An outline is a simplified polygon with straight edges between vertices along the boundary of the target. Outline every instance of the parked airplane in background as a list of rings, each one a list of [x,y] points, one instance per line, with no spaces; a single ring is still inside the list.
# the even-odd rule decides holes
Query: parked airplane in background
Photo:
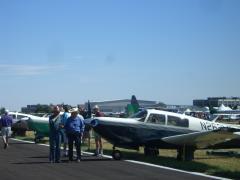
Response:
[[[43,138],[47,136],[49,136],[49,118],[47,117],[30,117],[27,121],[27,122],[29,129],[35,132],[35,136],[34,140],[36,144],[37,143]]]
[[[23,113],[15,112],[10,112],[8,113],[11,117],[12,115],[13,120],[13,124],[22,120],[25,120],[29,118],[29,117],[33,117],[33,115]]]
[[[11,115],[13,119],[13,123],[12,127],[13,135],[24,135],[27,130],[29,129],[26,121],[27,120],[31,117],[35,117],[35,116],[28,114],[16,112],[9,112],[9,115]]]
[[[122,156],[121,151],[114,149],[117,147],[132,149],[139,149],[140,146],[143,146],[145,155],[156,155],[159,153],[159,149],[177,149],[177,159],[182,160],[192,160],[194,157],[194,152],[196,149],[217,148],[240,148],[240,126],[213,122],[181,114],[159,110],[149,109],[147,110],[143,110],[134,115],[129,118],[98,117],[85,121],[92,126],[94,130],[113,145],[113,151],[112,155],[114,159],[120,160]]]
[[[237,114],[223,113],[216,113],[218,114],[214,114],[213,117],[219,117],[219,119],[226,120],[240,120],[240,114],[239,113]]]
[[[12,128],[14,135],[15,133],[19,134],[23,134],[28,130],[30,129],[31,130],[31,128],[29,128],[27,121],[30,119],[43,119],[40,117],[28,114],[17,112],[9,112],[9,115],[12,116],[13,120],[13,123]]]

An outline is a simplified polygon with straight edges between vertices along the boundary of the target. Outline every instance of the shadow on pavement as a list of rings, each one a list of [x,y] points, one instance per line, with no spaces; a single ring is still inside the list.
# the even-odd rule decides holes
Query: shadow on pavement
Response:
[[[9,145],[24,145],[22,144],[27,145],[25,144],[30,145],[34,144],[34,143],[20,142],[15,142],[17,143],[13,142],[10,142]]]
[[[26,157],[28,158],[39,159],[43,158],[46,159],[44,158],[48,159],[48,156],[33,156],[31,157]]]
[[[21,162],[11,163],[14,164],[18,165],[29,164],[29,165],[36,164],[50,164],[50,162],[42,161],[38,162]]]
[[[25,158],[34,159],[46,159],[46,161],[39,161],[23,162],[16,162],[11,164],[23,165],[21,164],[27,164],[25,165],[30,164],[28,165],[37,164],[51,164],[48,160],[48,156],[29,156],[31,157],[27,157]],[[92,156],[86,155],[88,156],[83,155],[81,160],[82,162],[87,161],[112,161],[112,159],[108,158],[100,157]],[[59,163],[73,163],[76,161],[74,160],[75,161],[70,161],[67,159],[61,159],[61,162]]]

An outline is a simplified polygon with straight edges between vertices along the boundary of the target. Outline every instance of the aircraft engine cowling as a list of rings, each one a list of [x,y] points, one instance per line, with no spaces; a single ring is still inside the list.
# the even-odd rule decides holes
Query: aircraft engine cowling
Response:
[[[96,127],[99,123],[99,120],[95,119],[93,119],[90,123],[92,127]]]

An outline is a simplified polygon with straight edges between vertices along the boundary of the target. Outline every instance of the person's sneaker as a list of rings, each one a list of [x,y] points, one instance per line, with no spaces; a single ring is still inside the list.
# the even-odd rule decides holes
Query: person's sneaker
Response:
[[[99,155],[99,151],[100,150],[96,149],[94,155],[94,156],[98,156]]]
[[[81,162],[81,159],[77,159],[76,161],[77,163]]]
[[[7,148],[7,144],[5,142],[4,147],[5,150]]]
[[[93,155],[94,156],[98,156],[99,154],[95,152]]]
[[[56,160],[55,163],[61,163],[61,161],[60,160]]]

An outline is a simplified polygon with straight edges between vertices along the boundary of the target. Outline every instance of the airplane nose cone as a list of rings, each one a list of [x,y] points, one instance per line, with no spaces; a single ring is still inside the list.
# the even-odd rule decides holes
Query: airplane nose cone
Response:
[[[100,122],[96,119],[93,119],[90,124],[91,124],[92,127],[96,127],[99,123]]]

